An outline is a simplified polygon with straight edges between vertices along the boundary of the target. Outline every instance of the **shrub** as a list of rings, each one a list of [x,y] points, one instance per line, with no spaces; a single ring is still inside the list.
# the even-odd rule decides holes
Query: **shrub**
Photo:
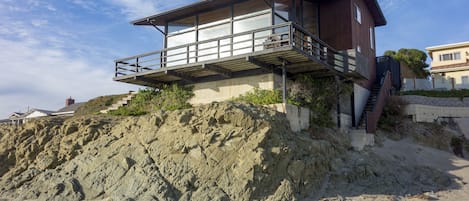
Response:
[[[384,108],[381,116],[378,122],[378,127],[386,131],[395,132],[399,130],[399,125],[401,125],[402,121],[405,117],[404,112],[405,105],[407,105],[407,103],[401,99],[402,98],[396,96],[392,96],[388,101]]]
[[[182,109],[190,108],[192,106],[187,102],[193,95],[192,88],[188,87],[181,86],[174,84],[172,85],[165,85],[161,87],[161,89],[148,88],[143,90],[140,90],[138,94],[132,99],[128,105],[121,107],[115,111],[111,111],[110,114],[114,115],[129,116],[136,116],[145,114],[159,110],[166,110],[166,111]]]
[[[245,94],[238,97],[233,100],[236,101],[255,104],[260,105],[267,105],[271,104],[282,103],[282,95],[280,90],[263,90],[258,88],[254,88],[254,90],[250,91]]]
[[[462,89],[458,90],[440,91],[433,90],[431,91],[421,90],[409,91],[401,92],[401,95],[416,95],[430,97],[451,97],[460,98],[469,97],[469,89]]]

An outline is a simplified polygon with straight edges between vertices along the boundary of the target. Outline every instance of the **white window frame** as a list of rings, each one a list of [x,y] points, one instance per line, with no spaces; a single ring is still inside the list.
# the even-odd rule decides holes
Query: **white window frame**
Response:
[[[356,4],[354,4],[354,17],[356,21],[360,24],[362,23],[362,16],[360,7]]]
[[[370,39],[370,45],[371,49],[373,49],[374,51],[375,47],[375,39],[374,35],[375,37],[374,27],[370,27],[369,29]]]

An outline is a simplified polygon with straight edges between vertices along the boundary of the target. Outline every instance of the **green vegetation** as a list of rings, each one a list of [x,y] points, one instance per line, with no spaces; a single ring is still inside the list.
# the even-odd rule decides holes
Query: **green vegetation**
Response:
[[[426,62],[427,58],[427,54],[424,52],[420,50],[416,49],[407,49],[403,48],[398,50],[398,52],[393,51],[389,50],[384,53],[385,56],[390,56],[397,60],[398,61],[407,65],[415,74],[418,78],[425,78],[429,76],[430,75],[429,71],[425,70],[429,65]]]
[[[114,115],[127,116],[136,116],[145,114],[160,110],[164,110],[168,111],[182,109],[190,108],[192,106],[187,102],[193,95],[192,88],[177,85],[173,85],[164,85],[161,89],[157,89],[149,88],[142,90],[132,99],[128,105],[121,107],[115,111],[111,111],[110,114]]]
[[[381,116],[378,122],[378,127],[386,131],[399,133],[399,126],[405,118],[404,112],[404,108],[407,103],[403,101],[403,100],[396,96],[392,96],[389,100],[383,109],[383,111]]]
[[[100,110],[103,110],[107,108],[113,104],[128,95],[126,94],[121,94],[119,95],[101,96],[93,99],[84,104],[79,107],[75,113],[75,116],[80,116],[87,115],[98,114]]]
[[[401,95],[416,95],[430,97],[451,97],[460,98],[469,97],[469,89],[462,89],[460,90],[439,91],[434,91],[436,90],[428,91],[423,90],[409,91],[401,92]]]
[[[280,103],[282,102],[282,95],[280,90],[264,90],[257,88],[253,88],[255,89],[251,91],[234,99],[233,100],[233,101],[249,103],[260,105],[266,105]]]
[[[290,104],[308,108],[312,111],[311,121],[311,125],[322,127],[331,127],[334,125],[331,116],[331,111],[335,106],[337,102],[336,95],[337,97],[337,85],[335,79],[333,78],[316,79],[308,75],[303,75],[289,85],[287,101]],[[251,103],[261,105],[273,104],[282,102],[281,90],[262,90],[257,88],[252,91],[245,94],[233,100],[235,101]],[[351,85],[342,84],[340,94],[351,93]]]

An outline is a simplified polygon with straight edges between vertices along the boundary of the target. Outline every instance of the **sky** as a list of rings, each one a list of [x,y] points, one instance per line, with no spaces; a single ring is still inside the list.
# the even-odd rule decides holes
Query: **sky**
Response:
[[[136,19],[198,1],[196,0],[0,0],[0,88],[0,119],[5,118],[13,112],[26,112],[29,107],[56,111],[65,105],[65,98],[72,97],[78,102],[83,102],[98,96],[123,93],[133,90],[137,90],[139,86],[131,85],[112,81],[114,70],[114,60],[120,58],[160,49],[162,44],[161,34],[152,27],[133,26],[129,22]],[[469,21],[467,17],[467,8],[469,8],[469,0],[378,0],[387,20],[388,25],[376,28],[376,38],[377,54],[381,55],[385,50],[397,50],[401,48],[415,48],[423,50],[427,47],[442,44],[469,41]]]

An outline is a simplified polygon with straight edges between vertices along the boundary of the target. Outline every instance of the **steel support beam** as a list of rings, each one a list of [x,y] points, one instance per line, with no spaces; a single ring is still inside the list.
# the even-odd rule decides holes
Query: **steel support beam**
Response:
[[[196,82],[196,78],[193,77],[189,75],[177,72],[175,71],[167,70],[166,69],[165,74],[176,77],[180,78],[185,81],[189,83],[194,83]]]
[[[202,67],[204,69],[206,69],[213,72],[217,73],[222,76],[226,78],[231,78],[232,76],[232,72],[228,70],[213,64],[203,64]]]
[[[255,65],[267,71],[268,72],[274,72],[274,71],[276,67],[275,65],[264,62],[257,59],[251,56],[247,56],[246,59],[246,61]]]

